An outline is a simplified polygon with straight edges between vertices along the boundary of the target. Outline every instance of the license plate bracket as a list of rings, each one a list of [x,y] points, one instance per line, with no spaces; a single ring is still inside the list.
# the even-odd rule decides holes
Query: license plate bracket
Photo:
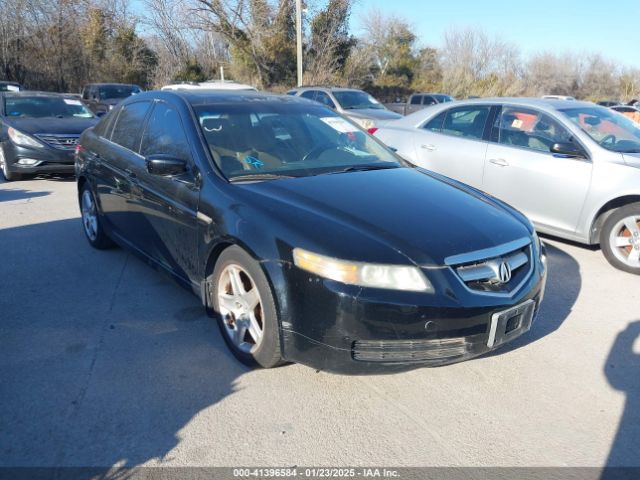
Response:
[[[494,313],[491,318],[489,333],[487,344],[488,348],[494,348],[519,336],[526,332],[530,329],[533,319],[536,304],[535,300],[531,299],[516,306],[500,312]]]

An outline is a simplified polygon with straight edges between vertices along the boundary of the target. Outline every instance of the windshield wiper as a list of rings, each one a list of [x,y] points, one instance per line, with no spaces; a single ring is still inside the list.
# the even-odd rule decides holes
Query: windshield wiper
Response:
[[[255,174],[240,175],[229,179],[230,183],[234,183],[242,181],[250,181],[271,180],[287,178],[297,178],[290,175],[277,174],[269,173],[257,173]]]
[[[343,169],[327,172],[327,174],[335,174],[352,172],[359,171],[381,170],[388,169],[392,169],[399,168],[399,166],[394,164],[390,165],[370,165],[350,166]]]

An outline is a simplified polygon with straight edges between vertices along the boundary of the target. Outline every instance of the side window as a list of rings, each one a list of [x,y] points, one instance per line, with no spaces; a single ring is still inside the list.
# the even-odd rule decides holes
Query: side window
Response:
[[[421,104],[422,96],[418,95],[415,95],[411,97],[410,104],[413,105],[419,105]]]
[[[490,106],[474,106],[453,108],[447,111],[447,115],[442,129],[442,133],[454,136],[480,140],[482,139],[487,118],[489,117],[490,110]]]
[[[189,162],[191,158],[189,143],[183,128],[179,113],[167,104],[161,102],[156,104],[151,114],[145,131],[142,140],[141,154],[146,157],[150,155],[159,154],[167,155],[177,159]]]
[[[429,96],[426,96],[425,95],[423,104],[426,105],[432,105],[437,103],[437,102],[433,97]]]
[[[107,115],[103,116],[93,129],[94,133],[99,136],[104,138],[108,138],[113,124],[113,120],[117,117],[118,110],[111,110]]]
[[[137,102],[125,105],[121,109],[115,124],[111,138],[111,141],[118,144],[128,149],[138,153],[141,137],[141,128],[142,126],[151,102]]]
[[[318,91],[315,100],[316,101],[330,108],[335,109],[335,105],[327,93],[320,91]]]
[[[82,99],[87,100],[89,97],[89,87],[86,87],[86,85],[84,89],[83,87],[82,95]]]
[[[316,95],[316,91],[312,90],[308,90],[306,91],[302,92],[300,96],[307,99],[314,100]]]
[[[492,138],[497,139],[498,143],[548,153],[554,143],[573,143],[573,135],[558,122],[547,114],[532,109],[503,106],[501,114],[497,118],[493,130]]]
[[[434,132],[441,133],[445,118],[448,112],[445,110],[426,123],[423,127],[425,129]]]

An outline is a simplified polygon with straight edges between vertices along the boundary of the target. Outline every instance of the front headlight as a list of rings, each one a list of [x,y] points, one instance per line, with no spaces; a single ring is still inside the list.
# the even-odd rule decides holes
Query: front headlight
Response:
[[[295,247],[293,251],[294,264],[300,268],[325,278],[352,285],[375,288],[421,292],[434,292],[433,287],[418,268],[413,266],[374,264],[341,260],[317,254]]]
[[[546,270],[547,263],[547,259],[545,251],[544,246],[538,235],[534,232],[533,237],[534,235],[534,239],[536,246],[537,250],[539,254],[541,262]]]
[[[12,127],[8,128],[8,135],[11,140],[14,144],[22,146],[35,147],[40,147],[43,145],[32,137],[21,132],[17,130]]]

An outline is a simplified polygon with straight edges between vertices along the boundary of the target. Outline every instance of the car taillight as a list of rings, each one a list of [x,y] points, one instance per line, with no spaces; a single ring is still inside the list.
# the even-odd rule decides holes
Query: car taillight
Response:
[[[75,147],[75,153],[78,154],[85,150],[84,149],[81,144],[77,144]]]
[[[367,132],[372,135],[379,129],[377,127],[373,127],[368,129],[367,128]]]

